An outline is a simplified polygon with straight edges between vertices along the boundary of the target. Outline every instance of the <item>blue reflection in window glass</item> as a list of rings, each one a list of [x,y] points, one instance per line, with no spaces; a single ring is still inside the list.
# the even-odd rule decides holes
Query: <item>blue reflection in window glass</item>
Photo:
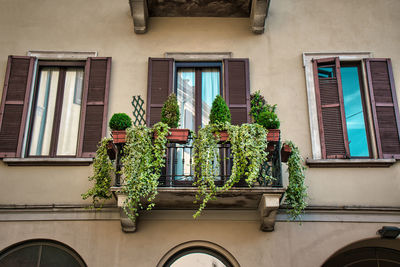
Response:
[[[335,77],[335,72],[333,67],[318,67],[318,77],[321,78],[331,78]]]
[[[350,67],[341,67],[341,73],[343,93],[345,114],[349,143],[350,152],[350,156],[355,157],[369,157],[369,153],[364,115],[361,94],[358,70],[358,68],[352,66]]]

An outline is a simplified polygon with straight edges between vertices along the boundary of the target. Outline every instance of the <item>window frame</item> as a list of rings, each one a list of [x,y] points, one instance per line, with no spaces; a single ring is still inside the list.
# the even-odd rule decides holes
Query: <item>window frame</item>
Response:
[[[27,134],[23,146],[26,148],[23,156],[27,158],[66,158],[77,157],[78,153],[78,147],[80,132],[84,130],[80,126],[80,122],[79,122],[78,127],[77,146],[75,155],[57,155],[57,144],[59,136],[59,132],[61,123],[62,106],[64,98],[63,92],[65,88],[65,75],[67,68],[76,67],[80,67],[85,72],[86,61],[60,61],[38,60],[36,70],[34,83],[32,99],[30,100],[31,108],[27,117],[26,125],[27,129]],[[37,102],[39,87],[41,70],[46,67],[54,67],[60,69],[60,76],[57,87],[56,104],[54,114],[53,128],[52,130],[49,155],[29,155],[30,151],[30,145],[32,134],[34,118]],[[83,114],[80,110],[80,116]],[[85,76],[83,76],[83,80],[85,80]],[[79,121],[81,121],[80,117]]]

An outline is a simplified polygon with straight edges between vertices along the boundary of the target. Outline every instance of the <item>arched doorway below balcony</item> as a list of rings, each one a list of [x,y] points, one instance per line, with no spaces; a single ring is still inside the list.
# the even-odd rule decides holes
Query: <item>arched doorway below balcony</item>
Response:
[[[157,266],[158,267],[181,267],[185,266],[198,267],[208,266],[213,267],[238,267],[239,265],[235,258],[226,250],[220,246],[216,244],[210,242],[204,241],[190,241],[179,245],[173,248],[164,255]]]

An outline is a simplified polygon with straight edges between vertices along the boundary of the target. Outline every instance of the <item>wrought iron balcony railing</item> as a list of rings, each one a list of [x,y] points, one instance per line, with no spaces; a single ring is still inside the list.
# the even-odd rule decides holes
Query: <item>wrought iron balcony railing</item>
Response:
[[[194,155],[193,150],[193,139],[189,138],[188,142],[184,144],[172,143],[167,143],[166,162],[165,167],[162,168],[161,172],[161,176],[159,180],[159,187],[191,187],[196,178],[194,173],[193,160]],[[282,187],[282,175],[280,141],[275,142],[269,142],[268,147],[269,154],[268,159],[262,166],[260,170],[260,174],[256,184],[253,186],[262,187]],[[232,162],[232,157],[229,143],[223,143],[218,145],[220,154],[220,163],[218,180],[216,182],[217,185],[223,185],[229,178],[231,174]],[[124,184],[123,177],[119,174],[122,167],[120,161],[120,153],[117,153],[116,157],[117,167],[117,172],[115,182],[115,187],[119,187]],[[239,187],[248,187],[245,181],[245,176],[234,186]],[[118,150],[121,151],[121,145],[118,145]],[[272,179],[268,179],[268,177],[272,177]]]

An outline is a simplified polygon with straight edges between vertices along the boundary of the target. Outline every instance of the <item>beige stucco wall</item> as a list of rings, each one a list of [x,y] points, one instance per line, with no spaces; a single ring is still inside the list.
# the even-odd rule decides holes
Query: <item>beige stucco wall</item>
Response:
[[[301,224],[281,222],[277,223],[275,232],[268,233],[259,231],[257,222],[247,221],[236,222],[216,221],[142,221],[138,232],[131,234],[122,234],[118,221],[61,221],[57,222],[16,222],[0,223],[0,250],[14,243],[30,239],[40,238],[57,240],[71,247],[80,254],[88,266],[106,267],[113,266],[133,266],[154,267],[168,251],[174,247],[187,241],[200,240],[211,242],[220,246],[232,254],[242,267],[261,266],[286,267],[310,267],[319,266],[339,249],[360,240],[377,237],[375,233],[383,225],[379,224],[329,223],[305,223]],[[373,244],[390,248],[400,249],[400,240],[390,241],[377,241]]]
[[[115,112],[131,112],[130,98],[139,94],[145,99],[147,82],[147,57],[162,57],[165,52],[232,52],[234,57],[245,57],[250,59],[251,90],[260,90],[270,103],[277,103],[284,139],[290,139],[299,145],[304,157],[312,157],[304,70],[302,64],[302,52],[371,51],[375,57],[391,57],[396,84],[400,87],[400,33],[398,29],[400,24],[400,1],[396,0],[342,0],[338,1],[324,0],[276,0],[271,2],[265,34],[255,35],[248,29],[249,19],[209,18],[150,18],[148,34],[140,35],[134,34],[128,1],[89,0],[83,1],[78,0],[62,1],[47,0],[35,1],[22,0],[16,1],[0,0],[0,85],[4,82],[7,55],[25,55],[30,50],[75,51],[98,51],[99,55],[113,57],[110,98],[109,117]],[[367,169],[363,168],[339,169],[308,169],[307,174],[307,183],[309,187],[310,205],[400,206],[400,165],[396,164],[388,169]],[[86,178],[91,172],[90,167],[9,167],[0,162],[0,204],[60,204],[83,203],[79,195],[90,186]]]

